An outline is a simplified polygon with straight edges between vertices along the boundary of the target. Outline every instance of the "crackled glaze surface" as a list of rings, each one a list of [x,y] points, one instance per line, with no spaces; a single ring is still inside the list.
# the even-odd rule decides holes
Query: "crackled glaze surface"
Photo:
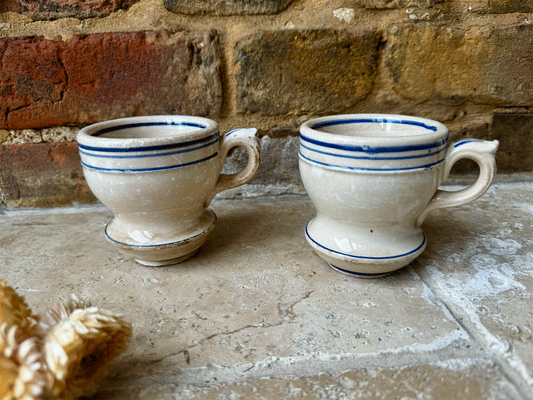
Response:
[[[494,154],[498,145],[498,141],[463,140],[448,144],[448,130],[442,123],[422,118],[380,114],[353,114],[319,118],[304,123],[300,130],[299,168],[304,186],[317,210],[317,215],[304,228],[310,246],[337,271],[360,277],[378,277],[405,266],[422,253],[427,244],[426,237],[420,227],[427,214],[434,209],[466,204],[481,196],[489,188],[495,173]],[[481,168],[479,179],[470,187],[454,193],[437,190],[447,176],[453,164],[460,158],[472,158]]]
[[[87,183],[97,198],[115,214],[115,218],[106,226],[105,235],[110,242],[133,256],[141,263],[148,265],[162,265],[178,263],[192,256],[205,241],[215,225],[216,215],[206,207],[216,193],[245,183],[255,174],[260,160],[259,144],[255,137],[255,129],[233,130],[221,136],[216,122],[205,118],[181,116],[154,116],[126,118],[95,124],[81,130],[77,136],[82,166]],[[236,146],[244,146],[249,156],[248,165],[241,171],[233,175],[220,174],[228,150]]]

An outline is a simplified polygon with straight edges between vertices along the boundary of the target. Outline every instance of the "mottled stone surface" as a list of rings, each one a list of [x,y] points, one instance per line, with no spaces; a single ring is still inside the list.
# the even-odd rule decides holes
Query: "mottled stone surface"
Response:
[[[371,92],[377,67],[378,47],[380,36],[377,32],[358,32],[327,30],[282,30],[261,32],[239,40],[235,49],[238,111],[242,113],[257,113],[268,115],[339,112],[353,106]]]
[[[275,14],[281,12],[291,4],[294,0],[204,0],[164,0],[164,5],[168,10],[176,13],[193,14],[228,15],[265,14]]]
[[[49,211],[4,211],[0,213],[0,261],[3,277],[23,295],[36,313],[73,293],[133,322],[133,338],[128,350],[113,363],[111,375],[101,386],[97,398],[116,400],[144,399],[305,398],[311,399],[370,398],[507,399],[531,400],[533,365],[531,314],[533,237],[532,182],[494,185],[486,195],[471,205],[431,213],[423,227],[428,239],[428,248],[412,265],[383,279],[364,280],[342,275],[329,268],[308,246],[302,229],[315,212],[307,197],[289,196],[251,200],[215,200],[212,205],[219,218],[214,232],[196,255],[180,265],[168,267],[142,267],[106,242],[103,231],[112,214],[101,206]]]
[[[221,105],[221,89],[217,35],[214,31],[202,32],[174,31],[166,31],[110,33],[77,35],[67,42],[60,40],[49,40],[42,37],[20,37],[0,39],[0,53],[2,60],[0,71],[0,128],[17,129],[90,123],[108,119],[137,115],[154,114],[187,114],[200,115],[217,114]]]
[[[61,18],[82,18],[103,17],[113,12],[120,10],[126,10],[133,4],[140,0],[91,0],[87,1],[63,0],[4,0],[0,6],[0,12],[14,12],[21,13],[35,20],[53,20]]]
[[[429,247],[419,260],[425,267],[419,270],[421,276],[445,301],[451,312],[464,322],[464,327],[478,340],[485,341],[487,350],[502,357],[513,369],[513,374],[523,380],[528,396],[532,395],[533,379],[533,310],[529,305],[533,296],[533,190],[532,183],[521,183],[497,186],[470,206],[458,208],[451,213],[436,211],[427,221]],[[472,213],[477,213],[479,218],[472,218]],[[462,246],[456,246],[460,239]]]
[[[417,101],[438,101],[456,104],[462,104],[468,101],[481,104],[498,105],[533,105],[533,70],[532,66],[533,32],[533,25],[493,26],[489,25],[464,31],[455,27],[440,26],[428,23],[416,24],[396,24],[390,28],[384,56],[386,65],[391,75],[394,89],[405,99]]]

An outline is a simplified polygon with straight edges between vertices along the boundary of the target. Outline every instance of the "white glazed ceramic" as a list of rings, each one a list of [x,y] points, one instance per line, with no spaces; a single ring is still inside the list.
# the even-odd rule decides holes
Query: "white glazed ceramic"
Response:
[[[378,277],[403,267],[420,255],[426,246],[426,238],[420,227],[427,213],[438,208],[462,205],[473,201],[486,192],[492,182],[496,169],[495,156],[499,142],[467,139],[454,142],[448,146],[448,129],[442,123],[422,118],[381,114],[355,114],[323,117],[307,121],[300,128],[299,166],[303,184],[317,211],[317,216],[308,223],[305,231],[308,242],[318,255],[338,271],[360,277]],[[438,189],[455,162],[463,158],[473,159],[480,167],[480,175],[474,184],[455,193]]]
[[[178,263],[192,256],[205,241],[215,225],[216,214],[207,208],[215,193],[243,184],[252,178],[260,164],[260,147],[255,135],[256,129],[239,129],[220,135],[217,123],[209,119],[189,116],[150,116],[127,118],[107,121],[88,126],[79,131],[77,138],[84,174],[90,188],[97,198],[113,212],[115,217],[107,226],[105,232],[107,239],[142,264],[149,265],[165,265]],[[243,146],[248,153],[248,165],[240,172],[232,175],[220,174],[229,150],[236,146]]]

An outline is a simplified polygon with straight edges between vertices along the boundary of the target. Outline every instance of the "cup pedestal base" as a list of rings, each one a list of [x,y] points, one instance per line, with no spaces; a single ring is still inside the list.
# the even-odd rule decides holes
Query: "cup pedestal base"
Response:
[[[352,276],[362,278],[376,278],[384,276],[404,267],[410,263],[424,251],[426,244],[426,239],[421,229],[414,227],[408,229],[385,227],[359,227],[347,224],[345,222],[317,217],[309,222],[306,228],[306,239],[318,256],[327,262],[336,271]]]
[[[108,224],[105,231],[106,237],[112,244],[119,248],[126,254],[134,259],[139,263],[146,266],[164,266],[178,264],[192,257],[204,243],[215,226],[217,217],[214,212],[207,209],[198,224],[193,229],[171,235],[159,236],[156,242],[142,243],[134,240],[131,235],[127,235],[115,219]]]

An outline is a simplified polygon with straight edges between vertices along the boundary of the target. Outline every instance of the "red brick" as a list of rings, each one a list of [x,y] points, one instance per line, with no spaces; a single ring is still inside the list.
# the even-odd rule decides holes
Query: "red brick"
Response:
[[[77,146],[75,143],[62,143],[54,144],[37,144],[11,145],[0,146],[0,190],[4,204],[10,207],[46,207],[70,205],[74,203],[93,203],[97,201],[90,191],[84,179]]]
[[[51,20],[70,17],[77,18],[83,18],[102,17],[119,10],[126,10],[133,4],[140,0],[87,0],[83,1],[73,0],[4,0],[0,6],[0,12],[14,12],[21,13],[35,20]]]
[[[69,42],[58,40],[49,40],[42,37],[21,37],[0,39],[0,57],[3,61],[0,70],[0,128],[9,129],[38,128],[69,124],[86,124],[108,119],[135,115],[156,114],[188,114],[201,115],[218,114],[221,104],[220,66],[217,35],[212,31],[205,32],[173,31],[166,30],[153,32],[106,33],[74,36]]]

